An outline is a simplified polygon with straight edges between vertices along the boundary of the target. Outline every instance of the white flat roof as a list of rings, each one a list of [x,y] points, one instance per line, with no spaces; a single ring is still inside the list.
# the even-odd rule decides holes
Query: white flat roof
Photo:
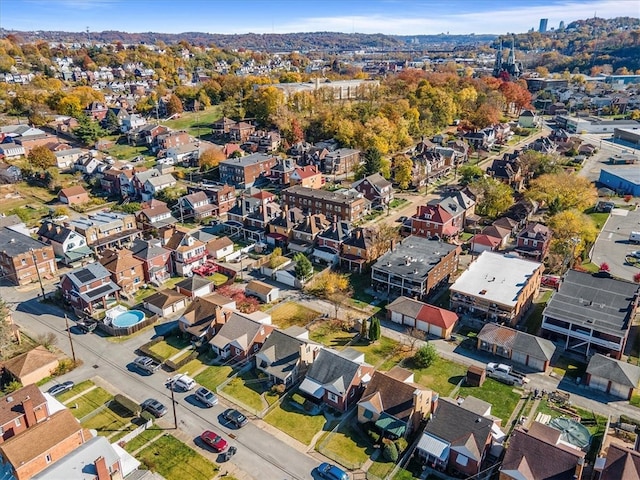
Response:
[[[480,255],[456,281],[451,287],[452,291],[475,297],[479,296],[495,303],[508,306],[515,306],[520,292],[534,273],[542,264],[510,255],[505,255],[493,252],[483,251]]]

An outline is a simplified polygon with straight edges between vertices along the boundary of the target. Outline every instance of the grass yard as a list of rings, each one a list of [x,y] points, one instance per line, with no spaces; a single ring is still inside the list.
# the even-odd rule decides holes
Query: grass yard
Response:
[[[212,106],[198,112],[183,112],[179,118],[160,123],[176,130],[186,130],[191,136],[206,135],[211,135],[211,124],[222,116],[222,111],[220,106]]]
[[[172,277],[163,283],[161,287],[172,290],[175,289],[176,284],[186,279],[183,277]]]
[[[97,387],[89,392],[66,405],[71,411],[76,418],[81,419],[96,409],[109,402],[114,397],[110,393],[100,387]]]
[[[285,302],[274,307],[269,313],[271,315],[273,324],[277,325],[280,329],[285,329],[291,326],[298,326],[303,327],[305,326],[320,315],[317,311],[310,309],[299,303],[293,302]]]
[[[145,288],[140,288],[136,293],[133,300],[132,305],[136,305],[140,303],[146,298],[150,296],[155,293],[156,293],[156,289],[152,287],[147,287]]]
[[[305,445],[309,445],[316,434],[322,430],[326,422],[324,415],[311,416],[291,406],[291,401],[287,398],[264,417],[264,421],[277,428]]]
[[[359,341],[356,343],[349,346],[365,354],[365,361],[375,367],[378,367],[391,357],[397,357],[397,353],[399,349],[400,345],[398,341],[385,337],[381,337],[378,341],[373,343],[366,341]]]
[[[264,410],[267,406],[266,401],[262,398],[262,394],[268,390],[267,385],[267,380],[259,380],[255,374],[251,371],[246,371],[231,380],[222,390],[229,395],[237,399],[242,403],[258,412]]]
[[[126,135],[121,135],[114,145],[107,150],[108,154],[120,160],[130,160],[137,156],[143,156],[147,159],[154,158],[150,153],[147,146],[133,146],[128,144],[127,141]]]
[[[582,363],[570,358],[564,356],[560,356],[557,361],[552,367],[554,373],[561,377],[566,376],[575,379],[581,377],[585,374],[586,368],[586,364]]]
[[[542,321],[542,315],[545,308],[553,293],[553,290],[548,290],[546,291],[542,291],[540,295],[534,300],[533,305],[534,307],[528,316],[525,322],[525,331],[533,335],[537,335],[541,327]]]
[[[408,200],[401,198],[394,198],[389,204],[389,208],[394,209],[399,208],[407,204]]]
[[[353,298],[367,304],[369,304],[374,300],[373,296],[365,292],[365,289],[371,287],[371,280],[370,276],[363,274],[351,273],[349,276],[349,281],[354,293],[353,294]]]
[[[189,346],[190,344],[189,340],[184,338],[181,336],[173,336],[165,338],[163,341],[157,343],[148,348],[155,354],[164,359],[168,359],[178,353],[183,349]]]
[[[598,230],[602,229],[610,214],[603,212],[596,212],[594,208],[589,208],[584,212],[592,219]]]
[[[72,389],[57,396],[56,399],[63,403],[67,400],[94,386],[94,382],[90,380],[86,380],[75,385]]]
[[[336,461],[349,469],[357,469],[373,454],[374,450],[373,446],[370,440],[362,434],[358,428],[353,426],[350,422],[343,422],[336,431],[323,437],[317,446],[317,450],[324,455]]]
[[[215,286],[220,286],[224,284],[228,281],[228,277],[223,274],[217,272],[207,277],[206,278],[213,282]]]
[[[207,357],[202,355],[199,356],[199,357],[190,361],[183,366],[178,370],[178,373],[188,374],[192,377],[208,367],[208,364],[206,363]],[[189,354],[193,353],[190,350]]]
[[[128,424],[133,418],[130,413],[113,401],[110,406],[89,419],[82,424],[85,428],[97,430],[99,435],[108,436],[116,431],[120,430]]]
[[[310,339],[316,342],[324,344],[326,346],[333,348],[342,349],[355,335],[334,326],[329,320],[320,323],[313,326],[315,327],[310,332]]]
[[[411,362],[407,362],[407,367],[414,371],[416,383],[423,385],[430,389],[437,392],[442,396],[448,396],[459,382],[466,374],[467,368],[463,365],[442,358],[438,358],[430,367],[423,369],[412,368]]]
[[[219,468],[193,449],[172,436],[167,434],[161,437],[150,445],[142,450],[136,457],[146,465],[148,469],[157,472],[168,480],[209,480],[214,477]]]
[[[194,380],[199,384],[207,388],[212,391],[215,391],[217,387],[231,376],[233,372],[232,366],[212,366],[195,376]]]
[[[380,454],[377,460],[373,462],[367,471],[368,474],[371,474],[377,478],[383,479],[387,477],[395,465],[395,463],[386,460],[382,454]]]
[[[140,434],[129,442],[125,444],[124,448],[129,454],[140,448],[148,442],[152,440],[165,430],[161,429],[154,425],[151,428],[147,429]]]
[[[502,425],[506,425],[521,396],[521,392],[514,391],[514,387],[506,385],[488,377],[482,387],[472,387],[462,386],[457,394],[464,397],[471,395],[477,398],[485,401],[493,405],[491,412],[494,416],[501,418],[503,421]]]

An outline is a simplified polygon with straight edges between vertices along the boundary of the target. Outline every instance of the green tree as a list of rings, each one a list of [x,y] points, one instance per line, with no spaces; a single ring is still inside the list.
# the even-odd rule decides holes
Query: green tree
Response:
[[[282,254],[282,248],[276,246],[269,257],[269,268],[274,269],[286,262],[286,258]]]
[[[330,302],[334,306],[336,319],[338,316],[340,307],[346,303],[351,298],[353,291],[350,285],[348,276],[347,275],[331,271],[328,271],[321,275],[316,277],[315,281],[307,288],[308,291]]]
[[[476,212],[481,215],[485,215],[494,218],[498,217],[510,207],[514,203],[512,189],[507,185],[495,179],[486,177],[483,177],[476,180],[471,184],[471,188],[479,193],[479,198],[476,205]]]
[[[480,178],[484,175],[484,171],[480,167],[476,165],[462,165],[458,171],[461,177],[460,182],[461,185],[467,185]]]
[[[435,347],[430,343],[428,342],[417,350],[413,357],[413,362],[417,368],[426,368],[432,365],[436,361],[438,357],[438,353]]]
[[[380,339],[381,334],[381,330],[380,321],[377,317],[373,317],[370,322],[368,336],[371,341],[376,341]]]
[[[105,128],[108,132],[113,133],[120,131],[120,124],[118,119],[116,115],[113,110],[109,109],[105,118],[104,124]]]
[[[313,273],[313,266],[309,259],[302,253],[300,252],[293,256],[293,260],[296,262],[295,269],[296,278],[303,282],[309,279]]]
[[[393,441],[387,440],[384,442],[383,453],[384,457],[389,461],[393,463],[397,463],[399,456],[398,449],[396,445]]]
[[[413,164],[412,160],[408,156],[404,155],[400,155],[395,158],[394,174],[395,180],[401,190],[405,190],[409,187],[412,178]]]
[[[379,149],[375,147],[371,147],[365,151],[365,159],[362,170],[363,176],[364,177],[380,172],[382,167],[382,155]]]
[[[116,210],[126,213],[130,214],[134,214],[142,209],[141,203],[137,202],[131,202],[126,204],[114,206],[113,209]]]
[[[100,138],[105,135],[105,131],[100,126],[98,122],[85,116],[80,116],[78,120],[79,122],[79,126],[73,130],[75,136],[86,145],[90,145],[96,142]]]
[[[564,258],[568,255],[573,255],[575,259],[580,256],[595,240],[598,234],[598,230],[591,217],[575,209],[561,211],[550,218],[548,224],[553,232],[551,247],[551,252]]]
[[[37,169],[41,170],[45,170],[48,168],[56,165],[56,158],[53,152],[43,145],[41,145],[33,148],[28,154],[27,158],[31,166]]]

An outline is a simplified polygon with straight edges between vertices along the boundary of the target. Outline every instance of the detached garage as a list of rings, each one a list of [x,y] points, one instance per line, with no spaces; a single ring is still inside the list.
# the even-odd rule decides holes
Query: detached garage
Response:
[[[146,298],[144,302],[144,307],[150,311],[162,317],[168,316],[186,307],[187,303],[187,297],[179,292],[172,290],[164,289]]]
[[[616,397],[628,400],[631,398],[640,381],[640,367],[599,354],[595,354],[590,360],[586,370],[587,376],[586,385],[593,389],[604,392]]]
[[[427,333],[429,335],[439,338],[449,338],[453,330],[458,319],[458,315],[448,310],[444,309],[402,296],[387,306],[387,317],[392,321],[406,326],[410,328],[416,328]]]

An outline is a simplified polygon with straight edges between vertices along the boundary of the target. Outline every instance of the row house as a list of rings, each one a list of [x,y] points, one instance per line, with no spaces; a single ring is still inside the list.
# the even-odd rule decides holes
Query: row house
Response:
[[[212,127],[212,133],[218,136],[229,135],[231,127],[237,124],[236,121],[226,117],[223,117],[213,122]]]
[[[112,304],[119,300],[119,292],[120,288],[112,281],[110,272],[98,262],[74,269],[66,274],[61,278],[60,287],[64,299],[69,305],[82,312],[91,315],[96,309],[106,309]]]
[[[100,264],[108,270],[114,283],[119,286],[121,295],[125,295],[131,297],[138,291],[141,286],[145,284],[145,278],[143,266],[143,262],[134,256],[132,251],[125,249],[116,250],[106,249],[102,254],[99,260]]]
[[[81,263],[93,261],[93,252],[87,245],[86,238],[82,235],[65,226],[57,224],[49,220],[45,220],[42,224],[37,233],[38,239],[52,247],[56,260],[66,266],[76,266]]]
[[[340,266],[344,269],[360,273],[376,259],[377,231],[367,228],[356,228],[348,237],[343,240],[339,252]]]
[[[55,278],[57,274],[57,268],[53,247],[9,227],[0,227],[0,274],[14,285],[25,285],[37,281],[41,278],[46,279]]]
[[[193,269],[204,264],[208,255],[205,243],[197,239],[192,235],[187,232],[175,229],[165,244],[164,247],[172,251],[174,266],[174,270],[178,275],[187,276],[191,274]]]
[[[178,221],[173,215],[166,203],[152,198],[150,201],[142,204],[142,209],[136,213],[136,220],[138,228],[144,231],[168,229],[178,222]]]
[[[333,220],[329,227],[322,232],[320,232],[316,238],[316,244],[312,253],[312,257],[316,262],[331,265],[337,265],[340,260],[340,254],[343,242],[350,237],[352,229],[350,223],[345,221],[339,221]]]
[[[375,173],[353,183],[351,187],[363,194],[374,206],[387,206],[394,200],[394,191],[391,182],[387,180],[379,173]]]
[[[266,235],[266,242],[267,244],[286,249],[288,244],[292,237],[294,228],[301,222],[304,220],[305,216],[301,209],[297,208],[290,208],[285,204],[277,217],[271,220],[268,227],[268,232]]]
[[[516,244],[515,251],[527,258],[530,258],[537,261],[543,261],[549,252],[552,236],[551,230],[546,226],[536,222],[528,223],[524,229],[517,234],[516,239]]]
[[[353,222],[361,219],[370,212],[370,202],[360,193],[352,189],[344,189],[330,192],[325,190],[319,190],[298,186],[292,186],[282,192],[282,201],[290,207],[297,207],[307,214],[322,214],[328,218]]]
[[[161,246],[161,241],[156,239],[148,240],[137,239],[132,243],[131,250],[133,257],[142,262],[145,283],[151,283],[159,287],[165,281],[170,278],[173,271],[173,264],[170,250]]]
[[[47,420],[50,415],[47,401],[43,394],[35,384],[31,384],[23,387],[15,391],[0,401],[0,445],[39,423]]]
[[[100,251],[106,248],[121,248],[140,236],[141,232],[137,227],[135,215],[125,213],[104,211],[88,216],[72,220],[65,225],[67,226],[85,237],[88,246],[95,250]]]
[[[210,202],[210,198],[202,191],[198,191],[182,197],[177,201],[180,209],[180,216],[183,218],[188,218],[194,221],[199,221],[205,218],[213,216],[217,208]]]
[[[110,196],[116,196],[120,197],[122,194],[121,183],[120,185],[121,178],[121,174],[128,175],[126,181],[127,185],[133,175],[133,170],[122,170],[111,168],[110,169],[104,170],[99,177],[100,179],[100,186],[102,190]]]
[[[222,161],[219,165],[220,179],[222,183],[233,185],[237,188],[247,188],[251,187],[260,179],[265,179],[271,175],[271,168],[275,166],[277,162],[277,157],[264,153],[255,153],[244,157],[234,158]]]
[[[271,201],[263,205],[259,205],[257,209],[247,215],[246,219],[245,219],[243,232],[245,239],[249,239],[261,242],[265,240],[265,235],[267,227],[271,221],[279,216],[281,211],[280,205],[275,202]]]
[[[323,214],[318,214],[314,215],[307,215],[302,222],[300,222],[292,229],[292,236],[288,246],[289,251],[300,252],[307,254],[311,253],[317,237],[321,233],[326,230],[330,222],[326,218]]]
[[[130,145],[141,146],[147,145],[150,148],[157,143],[156,138],[161,135],[165,135],[169,133],[169,128],[164,126],[153,124],[149,124],[131,129],[127,133],[127,140]]]
[[[274,184],[282,186],[287,186],[291,184],[291,176],[297,167],[295,160],[287,158],[283,159],[278,158],[276,164],[271,168],[270,179]]]
[[[177,182],[171,173],[161,173],[156,168],[135,174],[132,179],[133,193],[133,198],[140,198],[144,201],[150,201],[156,194],[165,189],[176,186]]]
[[[241,121],[237,122],[229,127],[229,138],[237,142],[243,143],[248,141],[249,137],[255,130],[255,126],[247,122]]]
[[[242,196],[236,198],[234,207],[227,212],[228,220],[226,224],[235,227],[243,227],[248,216],[258,210],[261,206],[264,207],[268,204],[274,202],[275,198],[274,194],[264,191],[255,189],[246,191]]]
[[[324,178],[318,167],[315,165],[307,165],[305,166],[299,166],[294,169],[289,178],[290,185],[301,185],[299,186],[315,189],[319,189],[325,184]]]
[[[275,151],[280,147],[281,141],[281,137],[279,133],[274,131],[267,132],[260,130],[250,133],[243,145],[243,148],[247,148],[249,151],[254,152],[256,151],[266,153]]]
[[[336,175],[347,174],[354,171],[361,163],[361,153],[359,150],[353,149],[342,148],[328,153],[324,156],[324,172],[327,173]]]
[[[517,159],[513,160],[505,159],[495,159],[487,170],[487,173],[492,177],[508,185],[517,192],[521,191],[524,187],[525,178],[520,163]]]

